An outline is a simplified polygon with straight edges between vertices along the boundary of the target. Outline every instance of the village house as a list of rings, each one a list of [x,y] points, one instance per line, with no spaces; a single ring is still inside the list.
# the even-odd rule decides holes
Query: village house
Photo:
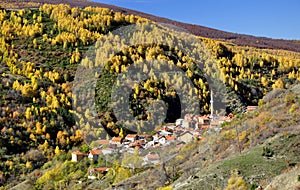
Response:
[[[185,119],[182,123],[182,127],[185,128],[195,128],[195,126],[196,122],[194,120],[190,119],[186,120]]]
[[[165,145],[166,143],[166,137],[165,136],[161,136],[158,140],[158,143],[161,145]]]
[[[165,130],[169,131],[173,131],[175,129],[176,125],[173,124],[175,123],[169,123],[165,126]]]
[[[122,144],[122,138],[120,137],[113,137],[111,141],[111,145],[112,144],[119,146]]]
[[[124,140],[129,140],[127,141],[133,142],[138,139],[138,135],[136,134],[130,134],[126,135],[126,136]]]
[[[94,161],[97,162],[98,161],[99,155],[103,154],[102,150],[92,149],[94,150],[90,150],[88,157],[89,159]]]
[[[220,116],[219,121],[219,125],[220,125],[225,122],[230,122],[233,118],[233,114],[229,114],[228,116]]]
[[[177,119],[175,122],[176,126],[181,126],[184,119]]]
[[[160,137],[159,132],[155,134],[151,137],[153,137],[153,141],[156,142],[158,141],[159,137]]]
[[[179,131],[184,131],[185,129],[181,126],[176,126],[173,132],[176,133]]]
[[[247,106],[246,112],[250,112],[255,110],[259,107],[257,106]]]
[[[143,165],[150,164],[148,163],[155,164],[159,164],[160,162],[160,157],[157,153],[151,152],[150,152],[143,158],[144,162]]]
[[[113,154],[115,151],[115,149],[111,148],[107,147],[109,148],[106,148],[102,149],[102,153],[105,155],[109,154]]]
[[[136,140],[128,145],[130,146],[128,147],[135,148],[136,148],[136,147],[140,149],[143,149],[146,143],[144,140]]]
[[[152,139],[154,138],[150,135],[146,134],[142,134],[138,135],[138,140],[144,140],[146,142],[154,140]]]
[[[210,118],[207,116],[198,116],[197,118],[198,124],[205,125],[209,125],[210,123]]]
[[[145,149],[149,148],[154,147],[154,141],[150,141],[145,144]]]
[[[166,136],[174,134],[173,133],[166,130],[160,130],[159,133],[161,136]]]
[[[132,144],[132,141],[127,139],[123,139],[122,141],[122,145],[128,146],[131,142]]]
[[[210,127],[210,125],[202,125],[200,129],[200,130],[204,131],[209,129]]]
[[[175,135],[170,135],[172,136],[166,136],[166,141],[169,142],[174,142],[176,140]]]
[[[72,151],[72,161],[77,162],[81,160],[85,157],[88,157],[88,153],[86,153],[78,151],[74,151],[73,153]]]
[[[194,140],[195,139],[193,133],[191,131],[187,131],[183,133],[179,136],[179,140],[184,142],[187,143],[188,143]]]
[[[194,116],[193,114],[187,114],[184,116],[184,120],[193,120]]]
[[[109,140],[108,140],[101,139],[97,140],[97,142],[100,147],[107,146],[111,143],[110,142]]]
[[[88,170],[88,179],[94,179],[99,178],[104,175],[108,172],[108,168],[106,167],[101,167],[97,168],[92,168]]]

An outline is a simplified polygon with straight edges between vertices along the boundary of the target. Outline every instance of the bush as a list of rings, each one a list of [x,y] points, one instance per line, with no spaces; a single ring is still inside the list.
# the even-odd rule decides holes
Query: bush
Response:
[[[85,144],[81,146],[80,149],[81,152],[88,153],[89,151],[89,146],[86,144]]]
[[[228,187],[227,185],[226,190],[247,190],[247,186],[245,182],[242,177],[238,176],[237,174],[233,174],[228,180]]]
[[[268,158],[273,156],[274,155],[274,151],[268,146],[264,147],[263,146],[263,151],[262,156],[268,157]]]
[[[286,95],[284,99],[285,102],[288,103],[295,103],[296,99],[296,98],[295,94],[289,93],[287,94]]]

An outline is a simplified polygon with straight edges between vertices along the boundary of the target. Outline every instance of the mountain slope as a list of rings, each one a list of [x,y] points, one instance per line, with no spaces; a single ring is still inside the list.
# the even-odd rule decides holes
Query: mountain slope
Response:
[[[154,189],[164,185],[172,186],[175,189],[197,189],[201,187],[204,189],[226,189],[229,178],[236,175],[240,176],[247,185],[247,189],[254,189],[259,186],[285,190],[296,188],[299,184],[298,174],[300,163],[300,151],[299,147],[300,143],[300,119],[300,112],[299,108],[291,115],[287,112],[292,106],[291,101],[300,106],[300,86],[298,85],[291,89],[274,94],[276,90],[269,93],[266,97],[267,101],[258,110],[240,116],[224,126],[220,133],[206,135],[207,141],[191,144],[187,147],[179,152],[175,159],[165,163],[164,167],[158,167],[140,174],[116,184],[115,187],[119,188],[132,189],[147,188]],[[235,136],[228,135],[233,131],[237,131]],[[277,119],[270,120],[273,115]],[[150,185],[147,180],[153,181]],[[291,96],[296,99],[290,100]],[[277,106],[272,111],[275,104]],[[284,177],[289,177],[281,181]]]
[[[128,15],[105,8],[86,7],[82,9],[64,4],[55,5],[47,4],[22,3],[23,8],[43,5],[38,9],[15,10],[13,2],[20,3],[20,1],[7,1],[9,9],[0,11],[0,178],[1,185],[7,189],[21,182],[20,186],[34,184],[38,189],[55,187],[59,185],[66,187],[96,185],[87,180],[86,170],[90,167],[98,165],[85,160],[79,164],[69,161],[73,150],[87,151],[98,144],[90,143],[91,139],[118,137],[124,138],[129,131],[113,112],[113,106],[122,101],[120,97],[128,92],[129,106],[133,120],[147,121],[153,118],[150,107],[154,103],[162,101],[166,102],[167,108],[165,122],[172,122],[180,117],[180,90],[184,90],[183,97],[195,93],[196,103],[187,99],[188,108],[200,104],[198,114],[210,113],[210,84],[205,74],[213,73],[215,79],[224,85],[227,113],[234,112],[238,119],[229,125],[222,126],[224,131],[209,138],[208,144],[195,143],[185,146],[179,155],[166,164],[149,170],[152,174],[145,172],[135,176],[153,177],[153,188],[184,181],[196,172],[195,168],[202,166],[209,167],[212,162],[219,161],[247,148],[253,148],[275,134],[287,131],[299,124],[299,98],[298,87],[290,88],[300,82],[300,52],[254,48],[234,45],[230,43],[213,39],[179,33],[163,26],[154,24],[146,18],[134,15]],[[132,170],[121,166],[121,161],[116,158],[111,164],[100,159],[100,165],[114,168],[117,173],[109,172],[103,183],[108,187],[129,184],[131,179],[123,181],[134,173],[145,170]],[[138,65],[139,72],[133,72],[133,77],[152,72],[152,76],[139,81],[115,96],[116,100],[112,101],[112,87],[119,87],[128,80],[119,82],[118,76],[123,74],[134,65]],[[124,34],[135,36],[131,41],[138,40],[138,45],[124,46],[124,41],[120,36],[109,33],[129,26],[141,26],[149,31],[138,30]],[[246,105],[262,105],[267,104],[257,112],[243,115]],[[166,80],[158,79],[162,72],[168,73],[174,67],[181,75],[166,76]],[[106,62],[100,63],[96,61],[106,56],[103,52],[114,52]],[[155,39],[159,37],[168,43],[151,43],[143,41]],[[92,2],[80,1],[71,1],[77,5],[86,6]],[[236,141],[236,126],[241,134],[242,142]],[[147,61],[155,59],[158,64],[153,69]],[[90,83],[83,80],[91,75],[96,83]],[[206,52],[197,58],[189,52]],[[101,72],[93,72],[90,68],[98,68],[103,65]],[[273,130],[258,130],[264,125],[268,126]],[[100,51],[95,55],[94,46],[106,51]],[[75,184],[79,180],[83,180],[83,184]],[[160,123],[151,127],[160,127]],[[293,134],[287,134],[293,140]],[[90,92],[87,87],[94,87]],[[93,95],[88,99],[88,92]],[[207,156],[200,155],[207,151]],[[135,127],[145,127],[138,124]],[[160,116],[162,112],[156,110]],[[221,96],[216,93],[214,97]]]
[[[106,4],[84,0],[59,0],[55,1],[49,0],[29,0],[15,1],[11,0],[6,2],[12,3],[16,3],[16,7],[21,6],[19,7],[25,6],[19,3],[22,2],[30,2],[39,3],[35,5],[33,4],[30,6],[37,7],[45,3],[57,4],[62,3],[68,4],[74,7],[84,7],[91,6],[108,8],[113,10],[117,12],[120,12],[127,15],[131,14],[143,17],[159,23],[171,24],[182,28],[186,30],[195,35],[210,38],[222,40],[226,41],[242,46],[250,46],[259,48],[276,49],[288,50],[298,52],[300,52],[300,42],[298,41],[288,40],[274,39],[262,37],[255,37],[255,36],[239,34],[227,32],[197,25],[183,23],[165,18],[155,16],[155,15],[148,14],[137,11]]]

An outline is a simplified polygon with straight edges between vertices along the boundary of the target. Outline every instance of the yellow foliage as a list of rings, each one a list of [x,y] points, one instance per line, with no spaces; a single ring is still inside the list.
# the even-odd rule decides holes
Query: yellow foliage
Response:
[[[281,78],[279,78],[272,86],[272,88],[282,88],[283,89],[284,88],[284,84]]]
[[[247,135],[247,132],[245,131],[241,131],[243,132],[239,135],[238,140],[239,138],[239,142],[243,141]]]
[[[238,176],[237,174],[233,174],[228,180],[228,187],[227,185],[226,190],[247,190],[247,186],[245,182],[242,177]]]
[[[162,187],[155,189],[158,190],[172,190],[174,188],[171,186],[165,186],[167,187]]]

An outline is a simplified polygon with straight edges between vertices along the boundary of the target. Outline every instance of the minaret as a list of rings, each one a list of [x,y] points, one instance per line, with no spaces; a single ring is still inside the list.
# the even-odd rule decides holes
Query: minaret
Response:
[[[213,92],[211,88],[211,98],[210,102],[211,106],[211,117],[210,115],[211,119],[213,119],[213,110],[214,112],[213,107]]]

